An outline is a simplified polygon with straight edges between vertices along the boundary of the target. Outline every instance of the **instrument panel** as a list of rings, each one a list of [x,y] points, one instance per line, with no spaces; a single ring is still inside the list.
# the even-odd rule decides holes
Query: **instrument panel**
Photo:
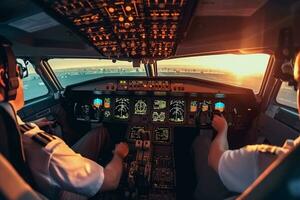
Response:
[[[86,99],[80,102],[74,102],[74,116],[79,121],[99,122],[102,120],[106,121],[125,122],[154,123],[152,124],[168,124],[172,126],[181,125],[194,125],[195,121],[194,121],[197,114],[201,113],[201,117],[204,118],[204,114],[207,119],[201,119],[202,124],[209,123],[212,116],[211,116],[214,111],[218,111],[229,117],[228,119],[230,125],[233,115],[237,115],[238,109],[228,104],[228,100],[224,97],[220,98],[213,97],[204,99],[198,98],[193,98],[191,99],[183,97],[176,97],[172,98],[168,97],[150,97],[152,98],[102,95],[98,95],[90,94]],[[248,111],[252,110],[250,107]]]
[[[251,123],[252,119],[256,112],[257,106],[255,96],[251,90],[190,78],[165,78],[149,79],[141,77],[132,79],[122,77],[122,79],[114,78],[104,78],[67,88],[66,95],[72,103],[74,116],[78,121],[86,121],[96,123],[102,121],[135,124],[147,124],[166,125],[171,127],[180,126],[188,126],[197,127],[196,123],[202,127],[209,127],[214,113],[217,111],[225,116],[229,125],[236,129],[246,129]]]
[[[174,145],[179,134],[188,137],[189,132],[179,131],[182,127],[210,129],[213,114],[223,114],[229,124],[229,132],[233,131],[242,133],[248,129],[257,113],[257,104],[254,94],[251,90],[196,79],[175,77],[148,79],[143,77],[127,78],[108,77],[83,83],[66,88],[65,95],[70,107],[73,111],[73,116],[76,120],[91,123],[107,122],[114,126],[121,123],[126,125],[126,130],[121,134],[124,140],[128,143],[130,151],[124,162],[124,173],[116,193],[119,197],[113,199],[166,199],[175,200],[177,191],[176,185],[178,170],[175,165]]]

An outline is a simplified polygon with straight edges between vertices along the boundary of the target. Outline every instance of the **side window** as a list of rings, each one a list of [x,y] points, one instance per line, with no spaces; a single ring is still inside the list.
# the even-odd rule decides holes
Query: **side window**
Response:
[[[45,84],[41,78],[36,72],[32,64],[28,61],[27,65],[29,74],[27,75],[29,76],[23,79],[22,78],[23,82],[24,97],[25,101],[26,101],[39,97],[46,95],[49,91]],[[17,62],[23,65],[25,65],[25,61],[22,59],[17,59]]]
[[[288,86],[288,83],[284,82],[284,84],[283,82],[276,98],[276,101],[280,104],[293,108],[297,109],[297,92],[292,88],[294,87]]]

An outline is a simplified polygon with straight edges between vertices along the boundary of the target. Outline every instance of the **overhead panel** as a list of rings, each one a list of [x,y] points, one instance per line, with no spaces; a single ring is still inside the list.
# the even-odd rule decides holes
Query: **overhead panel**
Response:
[[[103,55],[108,58],[127,59],[153,58],[158,59],[168,57],[174,55],[176,50],[177,44],[181,38],[186,27],[185,19],[191,15],[191,8],[196,1],[180,0],[130,0],[124,1],[108,0],[40,0],[38,2],[49,11],[50,14],[55,15],[58,20],[64,21],[77,31],[84,37]]]

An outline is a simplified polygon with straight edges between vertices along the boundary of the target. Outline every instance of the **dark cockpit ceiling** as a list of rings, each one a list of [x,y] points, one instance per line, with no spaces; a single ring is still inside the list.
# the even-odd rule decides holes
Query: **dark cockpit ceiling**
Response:
[[[137,5],[144,5],[144,8],[140,7],[138,12],[146,16],[150,15],[151,9],[154,9],[178,12],[183,16],[176,21],[179,29],[175,31],[175,43],[169,52],[164,52],[164,48],[158,45],[156,54],[147,49],[145,56],[141,48],[134,52],[132,51],[125,52],[118,46],[120,52],[119,56],[124,58],[154,56],[161,58],[232,50],[265,48],[273,50],[277,47],[278,35],[280,28],[291,26],[294,30],[295,35],[299,32],[299,27],[295,25],[299,18],[299,1],[289,0],[247,0],[245,1],[233,0],[177,1],[168,0],[166,1],[150,1],[135,1]],[[112,54],[103,53],[103,49],[94,48],[92,42],[89,42],[88,34],[76,34],[81,31],[69,22],[75,17],[62,16],[48,7],[54,4],[64,10],[63,1],[33,1],[4,0],[0,2],[1,14],[1,21],[0,28],[1,34],[6,35],[10,40],[14,41],[14,50],[18,56],[94,57],[102,58],[107,57],[112,57]],[[135,17],[133,20],[136,24],[143,23],[148,26],[153,22],[149,19],[135,22]],[[122,12],[123,6],[116,6],[114,12]],[[146,42],[148,46],[152,36],[147,35]],[[152,5],[149,12],[146,8],[148,2]],[[174,8],[166,5],[174,3],[177,5]],[[104,7],[99,14],[107,13]],[[112,23],[113,21],[106,19],[105,23]],[[80,10],[84,13],[90,10]],[[95,2],[91,0],[82,2]],[[294,41],[296,45],[300,41]],[[163,7],[164,2],[168,3]],[[164,19],[159,20],[160,24]],[[113,1],[103,1],[108,3]],[[171,24],[172,20],[167,22]],[[109,38],[111,42],[115,41]],[[144,44],[140,42],[141,47]]]

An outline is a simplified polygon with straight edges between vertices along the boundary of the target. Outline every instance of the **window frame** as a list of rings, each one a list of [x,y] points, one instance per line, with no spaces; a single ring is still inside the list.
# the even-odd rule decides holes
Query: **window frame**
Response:
[[[36,74],[40,77],[44,84],[47,89],[47,93],[40,96],[34,97],[35,98],[25,99],[25,94],[24,89],[23,87],[24,99],[24,105],[30,104],[30,103],[41,100],[46,99],[53,94],[52,90],[47,81],[39,72],[39,70],[37,70],[36,62],[35,62],[31,59],[27,57],[17,57],[17,59],[22,59],[24,63],[27,59],[31,64]],[[22,80],[23,82],[24,84],[24,80]],[[29,74],[28,78],[30,76]]]
[[[180,58],[184,58],[200,56],[208,56],[230,54],[244,55],[251,54],[266,54],[270,56],[267,64],[265,70],[264,75],[263,75],[260,87],[257,93],[255,93],[253,89],[249,88],[246,88],[252,90],[255,96],[260,97],[262,96],[264,88],[266,87],[267,80],[271,71],[274,60],[273,61],[274,52],[268,49],[252,49],[254,50],[244,51],[222,51],[214,53],[195,54],[182,56],[176,56],[165,60],[168,60]],[[242,87],[240,86],[235,86],[238,87]]]

